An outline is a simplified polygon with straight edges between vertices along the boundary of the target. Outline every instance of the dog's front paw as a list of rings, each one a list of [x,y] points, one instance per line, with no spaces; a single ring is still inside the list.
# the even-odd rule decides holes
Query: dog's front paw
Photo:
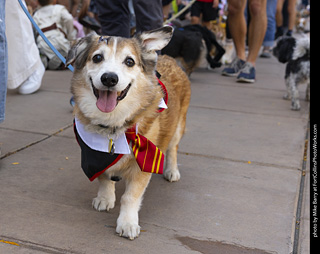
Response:
[[[297,106],[293,106],[292,105],[291,110],[295,111],[299,111],[300,109],[300,105],[299,107]]]
[[[165,169],[164,175],[163,173],[165,179],[166,179],[170,182],[175,182],[180,180],[180,173],[178,169],[167,169],[166,171]]]
[[[116,231],[119,235],[120,236],[130,238],[128,239],[133,240],[139,236],[140,232],[140,227],[137,223],[133,222],[130,222],[122,221],[118,219],[116,230]]]
[[[105,198],[99,197],[94,198],[92,204],[93,208],[98,211],[109,211],[109,210],[114,208],[115,202],[115,198],[112,198],[108,200]]]

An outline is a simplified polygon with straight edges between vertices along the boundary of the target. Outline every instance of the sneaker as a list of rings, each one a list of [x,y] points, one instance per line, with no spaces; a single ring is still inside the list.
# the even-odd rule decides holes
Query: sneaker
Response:
[[[264,47],[262,52],[260,56],[262,58],[271,58],[272,54],[271,55],[272,52],[270,48],[271,47]]]
[[[251,63],[247,62],[243,65],[243,66],[238,76],[237,77],[237,81],[240,82],[254,83],[255,81],[255,69]]]
[[[229,66],[223,69],[222,74],[222,75],[227,76],[237,76],[240,71],[242,67],[245,63],[246,62],[236,57]]]
[[[39,90],[43,76],[45,72],[45,68],[42,63],[39,66],[29,77],[19,88],[19,90],[18,90],[20,94],[31,94]]]

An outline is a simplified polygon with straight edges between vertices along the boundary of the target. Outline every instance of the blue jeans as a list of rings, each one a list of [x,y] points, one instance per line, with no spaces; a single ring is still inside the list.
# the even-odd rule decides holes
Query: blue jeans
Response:
[[[6,98],[7,88],[8,66],[8,57],[7,44],[5,32],[5,0],[0,0],[0,123],[4,121],[5,115],[5,108]]]
[[[265,46],[272,47],[274,43],[275,38],[276,26],[276,21],[275,17],[276,13],[277,0],[267,0],[267,28],[263,43],[262,45]]]

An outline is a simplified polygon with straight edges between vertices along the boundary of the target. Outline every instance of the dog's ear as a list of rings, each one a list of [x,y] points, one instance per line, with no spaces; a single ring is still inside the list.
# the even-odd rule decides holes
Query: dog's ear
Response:
[[[283,63],[287,63],[288,61],[292,60],[292,58],[295,46],[296,46],[296,40],[294,37],[282,36],[277,42],[277,47],[276,45],[277,51],[277,55],[279,62]]]
[[[143,48],[144,49],[148,52],[149,51],[156,51],[160,50],[166,46],[170,41],[173,33],[173,28],[170,26],[165,26],[158,29],[153,30],[145,32],[142,33],[137,36],[138,40],[140,40],[141,43]]]
[[[97,34],[95,33],[90,33],[88,36],[78,39],[72,43],[71,47],[66,58],[66,66],[75,63],[75,68],[79,69],[83,68],[87,59],[88,54],[90,49],[90,45],[93,41],[93,38],[97,36]]]

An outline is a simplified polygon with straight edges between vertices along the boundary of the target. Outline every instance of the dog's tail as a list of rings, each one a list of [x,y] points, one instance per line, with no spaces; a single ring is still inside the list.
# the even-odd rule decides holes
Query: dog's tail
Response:
[[[296,40],[296,46],[295,46],[292,59],[295,60],[301,57],[306,56],[309,58],[310,58],[310,37],[306,36],[302,38]]]

